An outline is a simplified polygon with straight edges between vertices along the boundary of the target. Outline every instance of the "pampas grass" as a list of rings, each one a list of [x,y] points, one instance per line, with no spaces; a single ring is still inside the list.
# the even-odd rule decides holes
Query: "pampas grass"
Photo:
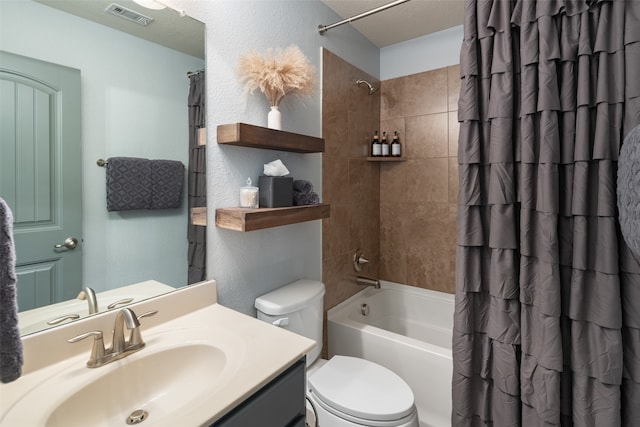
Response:
[[[245,94],[249,93],[253,94],[256,90],[260,90],[267,98],[271,106],[278,106],[286,95],[292,95],[302,97],[314,95],[315,72],[313,67],[298,46],[293,45],[286,48],[268,49],[264,55],[252,52],[240,57],[237,68],[237,72],[245,88]]]

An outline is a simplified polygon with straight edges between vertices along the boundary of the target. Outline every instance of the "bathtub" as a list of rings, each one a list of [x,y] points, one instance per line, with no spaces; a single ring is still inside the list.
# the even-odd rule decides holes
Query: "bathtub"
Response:
[[[443,427],[451,425],[452,334],[454,303],[454,295],[387,282],[381,282],[381,289],[367,288],[330,310],[327,315],[328,353],[330,358],[336,354],[359,357],[375,362],[392,370],[406,381],[413,390],[421,427]]]

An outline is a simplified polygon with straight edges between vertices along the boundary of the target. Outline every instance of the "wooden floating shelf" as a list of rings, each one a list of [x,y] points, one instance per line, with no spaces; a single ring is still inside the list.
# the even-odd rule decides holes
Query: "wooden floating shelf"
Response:
[[[206,216],[207,212],[207,207],[193,207],[190,211],[191,225],[207,226],[207,220]]]
[[[366,157],[367,161],[380,162],[395,162],[406,161],[406,158],[402,157]]]
[[[236,123],[232,124],[225,124],[217,126],[217,140],[218,144],[225,144],[238,146],[304,153],[311,153],[324,152],[324,139],[283,131],[271,129],[243,123]]]
[[[202,128],[198,128],[196,135],[197,146],[206,146],[207,144],[207,134],[206,129],[207,128],[203,127]]]
[[[217,227],[244,232],[251,231],[320,219],[329,218],[330,214],[330,204],[316,204],[318,205],[298,206],[279,208],[259,208],[255,209],[245,208],[224,208],[216,209],[215,223]]]

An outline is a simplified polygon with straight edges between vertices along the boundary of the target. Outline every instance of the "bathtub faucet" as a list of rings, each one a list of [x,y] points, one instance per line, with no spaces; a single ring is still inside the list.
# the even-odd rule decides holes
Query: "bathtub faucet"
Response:
[[[356,283],[360,285],[367,286],[371,286],[375,288],[376,289],[380,289],[380,281],[376,279],[371,279],[364,277],[358,276],[356,280]]]

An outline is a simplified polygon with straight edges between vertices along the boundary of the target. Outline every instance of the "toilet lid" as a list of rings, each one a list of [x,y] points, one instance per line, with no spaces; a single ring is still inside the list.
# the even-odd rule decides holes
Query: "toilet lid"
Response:
[[[398,420],[412,413],[414,409],[414,397],[412,391],[405,381],[388,369],[369,361],[363,359],[343,356],[335,356],[308,378],[310,388],[317,397],[331,407],[352,416],[364,419],[380,421]]]

